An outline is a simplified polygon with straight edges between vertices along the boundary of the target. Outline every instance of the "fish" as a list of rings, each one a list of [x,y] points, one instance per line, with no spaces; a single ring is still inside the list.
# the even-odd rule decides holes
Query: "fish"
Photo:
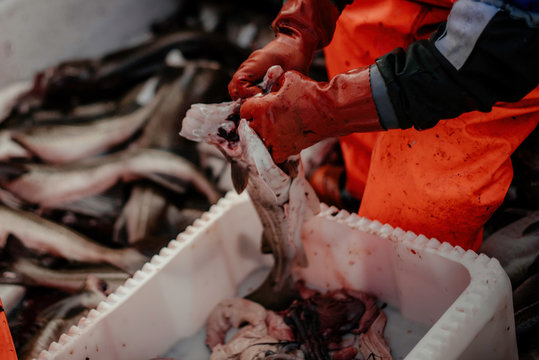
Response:
[[[154,98],[150,104],[126,115],[100,119],[85,122],[34,126],[12,134],[12,139],[45,162],[53,164],[62,164],[81,160],[94,155],[100,154],[113,147],[124,142],[145,124],[165,95],[162,93]]]
[[[524,217],[508,225],[497,231],[485,239],[478,252],[497,259],[508,275],[514,289],[525,280],[527,276],[529,268],[539,255],[539,211],[535,211]]]
[[[0,123],[7,119],[11,113],[14,106],[20,96],[21,96],[31,89],[32,83],[24,80],[20,82],[14,83],[1,89],[0,90]]]
[[[177,136],[178,130],[182,127],[178,123],[177,119],[186,112],[192,103],[204,101],[211,98],[225,99],[228,94],[218,89],[226,89],[226,85],[230,78],[221,68],[216,68],[206,67],[202,61],[186,61],[182,67],[183,69],[182,74],[175,79],[172,83],[164,85],[168,90],[166,98],[157,108],[155,114],[144,128],[143,132],[137,142],[137,146],[153,148],[167,149],[176,152],[185,152],[186,144],[184,139]]]
[[[83,122],[114,115],[113,114],[117,108],[117,104],[113,101],[102,101],[100,102],[95,102],[87,104],[82,104],[74,107],[66,111],[54,109],[40,109],[33,111],[29,118],[30,122],[34,124],[44,123],[47,124],[61,124]]]
[[[91,58],[67,61],[48,68],[37,74],[34,78],[32,88],[19,98],[14,110],[19,114],[28,114],[39,108],[58,108],[67,111],[75,105],[86,104],[118,96],[136,84],[147,79],[163,68],[165,57],[171,49],[178,49],[188,58],[200,58],[216,60],[231,68],[237,68],[249,54],[248,50],[243,49],[228,41],[224,35],[217,33],[206,33],[202,31],[183,30],[152,38],[138,45],[116,51],[101,58]]]
[[[147,258],[134,249],[127,248],[123,249],[113,249],[100,245],[83,235],[63,226],[48,220],[28,211],[13,209],[0,205],[0,249],[5,246],[9,235],[13,235],[27,248],[41,253],[45,253],[67,259],[71,261],[91,263],[108,263],[131,274],[142,267]]]
[[[60,336],[68,331],[72,326],[77,325],[81,317],[85,316],[90,310],[97,307],[101,301],[106,299],[100,280],[94,277],[89,277],[86,282],[84,291],[61,300],[48,307],[38,314],[35,324],[39,329],[36,335],[21,348],[19,356],[20,360],[30,360],[38,357],[41,351],[46,350],[51,343],[58,340]]]
[[[301,239],[302,224],[320,210],[319,200],[304,175],[300,157],[296,155],[291,157],[280,167],[275,164],[270,154],[260,138],[244,119],[240,119],[239,112],[241,100],[217,104],[193,104],[183,119],[180,135],[196,142],[203,141],[217,146],[231,162],[234,187],[238,193],[246,189],[263,226],[262,250],[273,254],[274,265],[264,283],[246,298],[261,303],[264,307],[274,310],[284,309],[299,295],[292,276],[291,269],[293,265],[306,266],[307,262]],[[284,71],[278,66],[269,69],[261,86],[268,91]]]
[[[0,130],[0,161],[9,161],[13,159],[29,159],[32,157],[32,153],[28,150],[20,145],[20,144],[13,140],[13,131],[9,130]]]
[[[129,198],[123,208],[114,225],[114,233],[113,238],[115,243],[125,243],[132,244],[143,239],[151,233],[151,230],[155,230],[156,225],[162,220],[163,214],[168,204],[165,195],[150,186],[135,186],[132,190]],[[125,236],[125,242],[120,239]]]
[[[26,286],[40,286],[52,288],[67,292],[74,293],[78,292],[83,289],[89,276],[93,276],[105,283],[107,293],[113,292],[116,288],[123,284],[131,276],[127,273],[104,265],[92,267],[84,267],[76,269],[65,269],[57,270],[38,265],[33,261],[24,257],[20,257],[14,261],[8,269],[0,273],[0,283],[5,284],[18,284]]]
[[[221,196],[213,184],[205,178],[192,163],[179,156],[163,150],[151,149],[128,149],[111,154],[71,164],[54,165],[31,163],[33,164],[0,164],[0,186],[11,192],[19,198],[29,203],[38,205],[43,208],[49,208],[102,193],[120,181],[128,182],[143,178],[148,179],[175,192],[185,192],[184,184],[192,183],[196,189],[206,196],[211,203],[215,203]]]
[[[150,184],[144,184],[133,187],[132,191],[128,200],[124,206],[114,225],[114,229],[113,242],[121,244],[134,244],[142,242],[147,244],[137,244],[137,249],[143,253],[154,252],[158,250],[197,219],[201,217],[204,211],[202,209],[190,208],[185,203],[181,208],[166,194]]]

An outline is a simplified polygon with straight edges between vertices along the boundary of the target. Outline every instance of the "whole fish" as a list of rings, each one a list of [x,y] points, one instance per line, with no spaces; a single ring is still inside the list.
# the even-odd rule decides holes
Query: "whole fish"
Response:
[[[86,267],[78,269],[70,269],[54,270],[39,265],[29,259],[22,257],[14,261],[11,265],[9,269],[0,274],[0,283],[9,284],[19,284],[27,286],[40,286],[58,289],[63,291],[75,293],[83,289],[87,279],[91,276],[95,277],[105,283],[107,292],[111,292],[124,283],[128,279],[130,275],[114,268],[105,266],[93,267]]]
[[[91,277],[86,281],[86,288],[81,292],[63,299],[52,305],[44,310],[37,316],[35,324],[39,329],[36,335],[28,342],[23,347],[20,351],[19,359],[26,360],[37,358],[42,350],[46,350],[51,343],[58,340],[60,336],[68,331],[72,326],[77,325],[81,317],[85,316],[90,310],[97,307],[106,297],[103,291],[101,282],[97,278]]]
[[[29,212],[13,209],[0,205],[0,247],[5,247],[8,235],[13,235],[18,239],[28,248],[39,252],[61,257],[73,261],[93,263],[106,262],[132,274],[142,266],[148,259],[134,249],[111,249],[96,243],[81,234]]]
[[[289,158],[282,166],[286,171],[277,166],[260,138],[250,127],[246,120],[239,118],[240,101],[207,105],[203,104],[194,104],[183,119],[181,135],[193,141],[204,141],[217,146],[232,161],[232,175],[235,189],[239,192],[246,188],[263,226],[262,249],[270,251],[273,255],[275,263],[266,281],[253,293],[248,296],[249,300],[254,300],[271,309],[284,309],[298,294],[291,273],[291,267],[294,263],[300,266],[306,266],[306,259],[302,244],[301,233],[303,222],[319,211],[319,202],[317,196],[305,178],[299,157],[295,156]],[[267,91],[283,72],[280,67],[273,67],[267,73],[262,87]]]
[[[156,96],[150,104],[127,115],[101,119],[80,123],[48,125],[38,125],[12,134],[13,139],[44,161],[49,163],[60,164],[76,161],[94,155],[102,153],[106,150],[127,140],[148,120],[162,98],[162,96]]]
[[[191,163],[179,156],[166,151],[150,149],[127,150],[82,162],[60,165],[28,164],[0,164],[0,185],[25,201],[47,208],[74,201],[101,193],[110,188],[120,180],[126,182],[144,178],[149,179],[173,191],[183,192],[186,184],[191,183],[213,203],[217,201],[221,195],[207,179]]]

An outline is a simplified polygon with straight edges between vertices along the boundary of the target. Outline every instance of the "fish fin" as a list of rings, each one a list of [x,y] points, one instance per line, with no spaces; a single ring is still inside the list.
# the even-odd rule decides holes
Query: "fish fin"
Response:
[[[109,262],[113,265],[121,269],[132,275],[144,265],[149,259],[138,251],[132,248],[126,248],[118,251],[122,255]]]
[[[127,220],[127,216],[124,211],[122,211],[114,223],[113,228],[113,234],[112,239],[113,243],[124,245],[126,245],[128,242],[127,226],[126,222]]]
[[[233,185],[236,192],[240,194],[244,191],[248,184],[248,167],[238,162],[233,160],[231,163],[231,176]]]
[[[0,162],[0,182],[9,182],[23,175],[29,171],[29,170],[24,164]]]

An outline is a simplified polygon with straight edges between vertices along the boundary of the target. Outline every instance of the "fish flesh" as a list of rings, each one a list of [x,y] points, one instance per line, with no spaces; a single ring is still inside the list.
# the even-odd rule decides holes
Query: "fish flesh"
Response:
[[[40,286],[52,288],[74,293],[83,289],[89,276],[93,276],[100,280],[106,284],[106,293],[112,292],[126,281],[131,276],[125,272],[121,271],[114,268],[105,266],[93,267],[85,267],[78,269],[70,269],[54,270],[37,264],[29,259],[25,258],[19,258],[12,263],[9,269],[0,274],[0,283],[9,284],[19,284],[27,286]]]
[[[69,124],[39,125],[12,134],[13,139],[42,160],[48,163],[57,164],[69,163],[102,153],[116,145],[123,143],[133,135],[147,121],[162,99],[163,93],[157,95],[149,105],[143,107],[129,114],[110,118],[99,119],[87,122]]]
[[[291,329],[284,323],[282,317],[273,311],[264,309],[260,304],[241,298],[232,298],[221,301],[212,311],[208,317],[206,343],[212,351],[210,360],[222,360],[243,359],[247,360],[256,359],[263,355],[274,354],[293,356],[291,359],[303,359],[301,351],[288,352],[287,347],[282,344],[293,340]],[[238,332],[225,344],[227,334],[231,328],[239,328]],[[278,359],[284,359],[288,357],[274,357]],[[262,357],[268,359],[272,357]]]
[[[182,121],[182,129],[180,135],[197,142],[203,141],[217,146],[232,162],[232,176],[235,189],[239,193],[246,188],[263,226],[262,250],[270,250],[274,258],[274,265],[266,281],[247,298],[258,302],[270,309],[282,309],[287,307],[298,295],[291,272],[292,265],[307,266],[307,261],[301,241],[302,223],[319,212],[320,206],[316,194],[305,178],[300,158],[293,155],[280,167],[275,164],[270,154],[257,134],[250,127],[245,119],[240,119],[239,112],[241,101],[219,104],[193,104]],[[268,90],[284,71],[279,66],[268,69],[262,88]]]
[[[184,192],[184,185],[192,183],[196,189],[206,196],[211,203],[215,203],[221,195],[209,181],[198,171],[194,165],[181,157],[166,151],[153,149],[127,150],[77,163],[60,165],[32,164],[0,164],[0,174],[7,173],[0,181],[1,186],[26,202],[39,205],[44,208],[49,208],[98,194],[110,188],[121,180],[125,182],[146,178],[176,192]]]
[[[22,242],[24,246],[35,251],[65,258],[72,261],[94,263],[106,262],[132,274],[141,267],[148,259],[134,249],[111,249],[96,243],[81,234],[29,212],[9,208],[0,204],[0,248],[5,246],[9,235],[13,235]]]

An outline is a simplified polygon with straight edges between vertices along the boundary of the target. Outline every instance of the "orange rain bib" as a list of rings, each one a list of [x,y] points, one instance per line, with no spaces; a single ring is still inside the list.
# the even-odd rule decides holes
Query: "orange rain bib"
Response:
[[[359,215],[457,245],[467,249],[476,249],[481,245],[483,225],[502,203],[512,178],[511,154],[536,126],[539,120],[539,88],[535,90],[524,99],[514,104],[497,104],[490,113],[470,112],[455,119],[442,121],[432,129],[420,131],[414,129],[396,130],[380,133],[353,134],[340,139],[347,173],[347,190],[361,201]],[[399,46],[405,48],[412,42],[427,37],[448,16],[452,1],[427,1],[432,4],[400,0],[357,1],[345,8],[339,20],[332,43],[325,49],[327,66],[330,77],[345,71],[374,63],[375,59]]]

